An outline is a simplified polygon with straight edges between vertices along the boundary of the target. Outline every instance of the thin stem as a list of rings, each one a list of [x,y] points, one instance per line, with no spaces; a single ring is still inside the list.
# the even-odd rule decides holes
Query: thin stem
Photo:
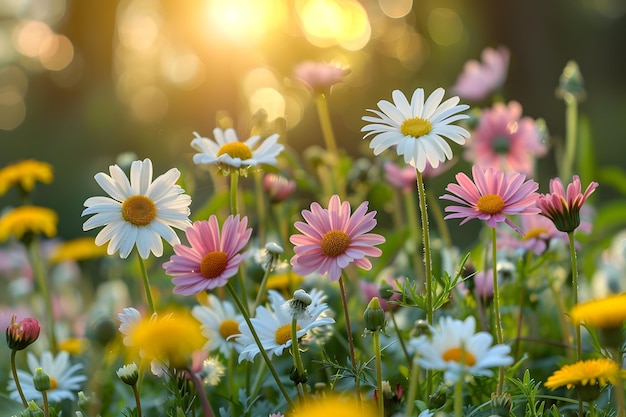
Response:
[[[578,303],[578,279],[577,256],[575,246],[574,232],[568,232],[570,252],[572,271],[571,269],[572,277],[573,304],[575,307]],[[582,360],[582,352],[581,329],[581,325],[576,323],[575,329],[576,339],[576,343],[577,361]]]
[[[51,296],[49,291],[48,276],[46,269],[40,256],[39,244],[37,239],[33,239],[31,243],[28,246],[28,253],[33,270],[34,276],[44,299],[47,316],[47,331],[51,350],[55,355],[58,351],[58,345],[55,330],[55,323]]]
[[[281,381],[268,355],[267,354],[251,321],[248,313],[242,302],[234,289],[230,283],[227,283],[226,286],[238,307],[244,318],[258,347],[260,352],[275,380],[275,381],[289,406],[288,408],[293,408],[294,404]]]
[[[497,237],[496,228],[491,228],[492,236],[492,246],[493,292],[494,318],[496,329],[496,338],[498,344],[502,344],[504,339],[500,312],[499,287],[497,269]],[[496,395],[500,395],[502,392],[504,381],[504,368],[502,365],[499,369],[499,375]]]
[[[301,357],[300,354],[297,333],[298,322],[295,314],[292,319],[291,333],[291,337],[292,343],[291,348],[294,361],[294,365],[297,373],[298,379],[296,382],[296,386],[298,393],[299,398],[302,404],[305,402],[304,393],[302,385],[301,380],[305,375]]]
[[[44,415],[45,417],[49,417],[49,406],[48,402],[47,391],[45,390],[43,391],[42,392],[43,405],[44,411]]]
[[[352,363],[354,373],[355,383],[355,388],[356,398],[359,405],[361,404],[360,379],[356,359],[349,315],[347,298],[343,280],[343,275],[339,279],[340,290],[343,307],[346,326],[346,331],[348,340],[350,359]]]
[[[454,417],[463,417],[462,410],[462,405],[463,383],[463,375],[461,375],[455,385],[454,396]]]
[[[446,246],[450,248],[452,247],[452,241],[451,236],[438,201],[434,194],[430,190],[426,190],[426,195],[428,203],[433,209],[431,212],[432,213],[439,232]]]
[[[616,397],[617,409],[617,417],[626,417],[626,408],[624,396],[624,390],[623,381],[621,377],[620,378],[616,378],[616,382],[614,386],[614,396]],[[613,359],[621,368],[622,361],[622,357],[620,347],[613,349]]]
[[[330,156],[327,161],[326,161],[330,169],[330,183],[331,189],[343,198],[345,186],[344,185],[344,180],[341,175],[338,175],[337,169],[339,161],[339,155],[333,130],[327,98],[325,94],[321,93],[316,95],[316,104],[320,125],[327,150]]]
[[[432,325],[434,313],[433,308],[433,289],[432,264],[430,244],[429,226],[426,199],[422,173],[416,170],[419,201],[419,205],[421,214],[422,232],[422,237],[424,252],[425,276],[425,286],[427,310],[426,312],[428,325]]]
[[[412,417],[414,407],[415,399],[417,396],[418,391],[420,391],[418,374],[419,376],[419,366],[416,360],[413,360],[411,369],[407,401],[406,400],[407,407],[405,411],[405,417]]]
[[[264,272],[264,275],[260,284],[256,299],[253,306],[252,310],[255,311],[256,309],[261,303],[266,294],[266,289],[270,274],[273,269],[274,264],[277,258],[276,256],[272,256],[272,258],[269,264]]]
[[[12,372],[16,387],[22,401],[24,408],[28,408],[28,404],[20,384],[17,372],[15,358],[17,352],[14,348],[11,352],[11,366]]]
[[[199,376],[190,370],[187,370],[187,373],[190,377],[193,383],[197,393],[197,395],[200,399],[201,407],[202,407],[203,417],[215,417],[211,407],[206,394],[204,391],[201,380],[200,380]]]
[[[566,93],[564,98],[566,105],[566,145],[564,163],[562,167],[561,178],[569,178],[573,169],[575,155],[576,153],[577,139],[578,102],[574,94]]]
[[[263,187],[263,171],[259,170],[254,173],[256,208],[256,212],[254,212],[258,215],[257,226],[257,231],[259,243],[265,241],[265,236],[266,234],[265,230],[267,225],[267,207],[264,194]]]
[[[239,170],[233,170],[230,175],[231,176],[230,189],[230,201],[231,215],[235,216],[239,213],[238,206],[238,194]]]
[[[382,367],[382,361],[380,345],[380,336],[378,331],[373,331],[373,341],[376,359],[376,370],[377,380],[378,400],[377,398],[378,413],[379,417],[385,417],[384,408],[383,382]]]
[[[418,210],[416,206],[414,194],[410,192],[402,192],[407,218],[411,238],[415,246],[415,251],[413,255],[415,274],[418,279],[424,279],[423,270],[420,264],[424,263],[419,250],[422,239],[421,229],[418,221],[417,212]]]
[[[140,398],[139,391],[136,385],[132,385],[132,388],[134,395],[136,405],[137,413],[137,417],[142,417],[142,411]]]
[[[398,340],[402,350],[404,354],[407,361],[407,364],[411,362],[411,358],[408,352],[404,339],[401,334],[400,331],[395,315],[392,308],[388,306],[388,310],[390,317],[391,317],[394,328],[398,336]]]
[[[140,267],[147,303],[149,308],[152,313],[156,313],[156,309],[154,304],[149,281],[148,275],[146,270],[145,263],[143,259],[137,250],[137,254],[138,262]]]

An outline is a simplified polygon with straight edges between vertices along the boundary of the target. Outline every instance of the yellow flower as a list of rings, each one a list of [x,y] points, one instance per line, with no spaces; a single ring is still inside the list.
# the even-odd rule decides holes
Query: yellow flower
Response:
[[[615,384],[622,375],[618,364],[611,360],[604,358],[600,358],[576,362],[570,365],[566,365],[552,374],[546,381],[545,386],[550,389],[554,390],[565,385],[568,389],[578,387],[598,384],[601,388],[610,383]]]
[[[605,298],[586,302],[579,304],[573,307],[570,313],[571,320],[575,324],[584,324],[601,328],[612,328],[621,326],[626,319],[626,293],[616,295],[612,295]]]
[[[97,246],[93,237],[83,237],[68,241],[57,246],[49,258],[52,263],[56,263],[68,260],[73,260],[77,261],[101,257],[106,255],[106,247],[102,246]]]
[[[284,294],[291,294],[296,287],[303,281],[303,277],[290,271],[286,271],[286,272],[274,274],[269,277],[267,283],[267,289],[273,289],[281,292]]]
[[[73,355],[78,355],[86,351],[89,347],[89,341],[84,338],[69,338],[59,343],[59,349],[67,352]]]
[[[31,191],[34,187],[37,180],[43,183],[51,183],[53,180],[53,175],[52,166],[48,163],[30,159],[11,164],[0,170],[0,196],[5,194],[10,187],[17,185],[22,189],[27,192]]]
[[[181,311],[160,313],[159,317],[143,318],[129,330],[129,344],[139,349],[143,357],[148,360],[167,360],[170,368],[185,369],[191,364],[191,356],[193,352],[202,348],[206,342],[206,338],[202,334],[201,324],[187,312]]]
[[[354,417],[376,417],[377,415],[372,404],[362,403],[360,407],[355,398],[345,398],[334,395],[330,395],[324,397],[313,399],[308,402],[300,409],[296,409],[292,416],[295,417],[308,417],[331,416]]]
[[[41,233],[49,237],[56,235],[57,231],[58,215],[52,210],[47,208],[35,206],[21,206],[4,214],[0,219],[0,242],[7,240],[9,236],[13,235],[20,240],[26,233],[31,233],[36,234]]]

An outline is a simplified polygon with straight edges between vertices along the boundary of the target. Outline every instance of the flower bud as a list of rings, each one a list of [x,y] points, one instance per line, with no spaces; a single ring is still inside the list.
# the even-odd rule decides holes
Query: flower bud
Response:
[[[577,63],[571,60],[572,61],[568,61],[559,79],[559,86],[557,89],[557,95],[561,97],[565,97],[569,95],[573,96],[578,101],[582,101],[586,95],[583,78]]]
[[[128,385],[133,386],[137,383],[138,377],[138,369],[137,365],[133,362],[134,363],[127,364],[120,368],[116,372],[117,376],[125,383]]]
[[[269,198],[272,203],[278,203],[283,201],[290,197],[294,192],[296,188],[296,182],[278,174],[268,173],[263,177],[263,189],[268,194]]]
[[[34,385],[35,389],[41,392],[50,390],[51,384],[50,377],[44,372],[42,368],[36,368],[35,374],[33,378]]]
[[[16,316],[14,313],[10,324],[6,330],[6,339],[8,347],[13,350],[23,350],[38,339],[40,332],[40,328],[38,320],[33,318],[26,318],[16,322]]]
[[[384,329],[386,325],[385,314],[384,310],[381,308],[378,297],[373,297],[370,301],[364,313],[364,317],[365,327],[367,331],[373,332],[385,330]]]
[[[44,417],[44,411],[32,400],[28,402],[28,408],[20,414],[21,416],[28,417]]]

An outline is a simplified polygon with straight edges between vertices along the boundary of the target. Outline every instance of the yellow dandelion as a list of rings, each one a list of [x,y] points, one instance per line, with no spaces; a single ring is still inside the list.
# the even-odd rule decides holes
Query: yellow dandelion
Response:
[[[605,298],[581,303],[573,307],[570,313],[571,320],[575,325],[584,324],[601,328],[611,328],[620,327],[626,319],[626,293],[616,295],[612,295]]]
[[[308,402],[302,407],[296,410],[290,416],[297,417],[341,416],[344,417],[376,417],[375,407],[371,404],[365,403],[359,404],[355,398],[350,397],[346,398],[334,395],[330,395],[324,397],[313,399]]]
[[[53,173],[52,166],[48,163],[30,159],[9,165],[0,170],[0,196],[5,194],[10,187],[17,185],[24,191],[29,192],[34,188],[36,182],[49,183],[53,182]]]
[[[11,236],[21,239],[26,233],[39,234],[43,234],[50,238],[57,234],[58,215],[52,210],[44,207],[30,206],[25,205],[11,210],[4,214],[0,219],[0,242],[4,242]]]
[[[161,313],[159,317],[143,318],[129,330],[129,344],[139,349],[143,357],[148,360],[166,360],[171,368],[183,369],[191,364],[191,356],[194,351],[202,349],[207,340],[203,335],[200,323],[187,312],[181,311],[174,311],[165,314]]]
[[[303,277],[290,271],[286,271],[286,272],[274,274],[269,277],[267,283],[267,289],[273,289],[283,293],[284,294],[291,294],[296,287],[303,281]]]
[[[77,261],[101,257],[106,255],[106,247],[102,246],[97,246],[93,237],[82,237],[62,243],[56,247],[50,257],[50,262],[55,263],[62,262],[68,260],[72,260]]]
[[[59,350],[67,352],[73,355],[78,355],[86,351],[89,347],[89,341],[84,338],[69,338],[59,343]]]
[[[622,375],[619,365],[614,361],[604,358],[600,358],[576,362],[570,365],[566,365],[552,374],[546,381],[545,386],[550,389],[554,390],[560,387],[564,386],[569,389],[576,387],[598,385],[603,388],[608,383],[615,384]]]

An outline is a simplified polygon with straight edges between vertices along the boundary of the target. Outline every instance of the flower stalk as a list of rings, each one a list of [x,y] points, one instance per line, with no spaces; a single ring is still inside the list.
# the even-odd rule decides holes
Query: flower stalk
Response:
[[[156,313],[156,308],[153,300],[150,283],[145,264],[144,260],[141,256],[137,250],[137,256],[141,274],[148,307],[151,313]]]
[[[500,303],[499,286],[497,268],[497,237],[496,228],[490,228],[492,237],[492,260],[493,264],[492,268],[493,272],[493,294],[494,316],[496,331],[496,339],[498,344],[502,344],[504,339],[500,311]],[[498,382],[496,392],[497,397],[502,393],[504,381],[504,367],[500,365],[498,373]]]
[[[360,378],[356,358],[354,347],[354,343],[352,335],[349,313],[348,304],[344,283],[342,274],[338,281],[339,282],[341,298],[343,307],[346,327],[346,332],[348,341],[349,349],[350,360],[352,363],[355,381],[355,393],[357,402],[361,405]]]

